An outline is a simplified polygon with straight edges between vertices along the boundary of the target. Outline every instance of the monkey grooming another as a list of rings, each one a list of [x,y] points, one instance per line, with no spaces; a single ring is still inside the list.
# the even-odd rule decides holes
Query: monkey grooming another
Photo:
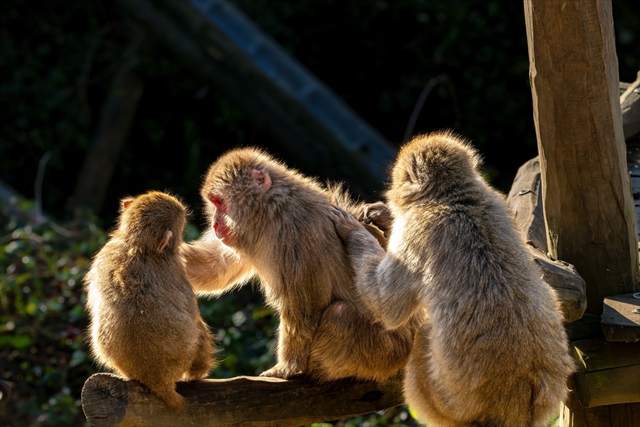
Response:
[[[212,335],[200,315],[195,292],[188,281],[178,249],[182,241],[186,218],[186,209],[176,198],[162,192],[149,192],[139,196],[122,200],[122,206],[117,228],[111,235],[109,240],[96,255],[84,280],[90,324],[89,332],[92,351],[100,363],[129,379],[137,380],[146,386],[174,410],[184,410],[185,399],[175,391],[175,382],[181,379],[194,380],[205,377],[215,364]]]
[[[235,286],[241,285],[254,275],[258,276],[268,305],[278,311],[280,322],[278,330],[277,364],[261,376],[288,378],[303,373],[316,380],[323,381],[352,377],[368,380],[383,380],[399,373],[408,360],[416,331],[422,320],[418,314],[403,326],[391,331],[385,330],[364,306],[354,287],[352,270],[342,243],[336,234],[332,219],[331,204],[338,204],[355,213],[358,207],[336,189],[325,189],[313,180],[287,167],[258,149],[243,148],[229,151],[212,164],[201,188],[201,192],[212,228],[193,244],[183,244],[182,253],[186,260],[187,274],[196,291],[213,294],[219,294]]]
[[[419,310],[426,309],[427,321],[419,330],[409,362],[405,368],[404,390],[406,399],[422,421],[435,426],[545,426],[557,412],[567,393],[566,380],[574,368],[557,300],[553,291],[542,279],[517,233],[504,199],[483,180],[477,169],[479,157],[471,146],[452,133],[442,132],[417,137],[402,148],[393,167],[391,185],[386,195],[393,219],[387,251],[383,250],[352,216],[337,208],[333,211],[336,230],[345,243],[354,269],[356,286],[366,305],[389,330],[401,327]]]

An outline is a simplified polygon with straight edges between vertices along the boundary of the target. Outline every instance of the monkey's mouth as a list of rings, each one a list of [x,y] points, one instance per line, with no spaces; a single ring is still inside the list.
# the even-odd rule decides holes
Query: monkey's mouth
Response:
[[[224,245],[230,246],[233,242],[233,236],[231,231],[227,225],[222,222],[215,221],[213,227],[216,236]]]

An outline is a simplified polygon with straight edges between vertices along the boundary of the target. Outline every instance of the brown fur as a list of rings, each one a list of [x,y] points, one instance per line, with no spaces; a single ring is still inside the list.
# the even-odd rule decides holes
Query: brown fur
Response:
[[[206,376],[214,364],[212,337],[200,315],[194,291],[187,279],[178,249],[181,243],[186,219],[185,208],[176,198],[160,192],[150,192],[132,199],[124,199],[118,226],[102,249],[97,253],[85,278],[85,288],[88,295],[87,304],[91,324],[89,333],[93,352],[99,362],[127,378],[137,380],[145,385],[175,410],[183,410],[185,403],[184,398],[175,391],[175,382],[180,379],[195,380]]]
[[[343,245],[335,232],[331,216],[331,203],[338,203],[355,213],[359,207],[337,188],[326,189],[257,149],[247,148],[233,150],[220,157],[210,168],[201,190],[212,225],[217,224],[217,231],[211,230],[192,245],[183,245],[189,279],[198,291],[210,293],[219,293],[241,284],[254,275],[258,276],[268,304],[278,312],[280,319],[278,334],[277,365],[261,375],[286,378],[303,372],[320,381],[351,377],[374,380],[383,380],[399,372],[407,362],[418,324],[417,320],[393,331],[385,331],[364,307],[355,290],[352,273]]]
[[[511,216],[501,196],[484,182],[477,170],[479,159],[472,147],[451,133],[436,133],[415,138],[401,149],[393,170],[392,183],[387,195],[393,223],[387,252],[383,251],[354,218],[336,210],[336,230],[347,244],[356,275],[356,285],[367,305],[389,329],[400,327],[420,308],[426,309],[428,319],[417,335],[411,358],[405,370],[405,398],[425,423],[440,426],[545,426],[567,396],[566,380],[574,367],[555,294],[543,280],[514,229]]]

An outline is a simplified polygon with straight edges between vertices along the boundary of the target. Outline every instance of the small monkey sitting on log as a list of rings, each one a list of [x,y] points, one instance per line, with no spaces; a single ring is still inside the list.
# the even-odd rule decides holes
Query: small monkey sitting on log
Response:
[[[420,313],[394,331],[386,331],[365,308],[354,287],[352,271],[343,246],[335,231],[331,216],[331,204],[338,204],[355,213],[357,206],[336,189],[326,189],[257,149],[243,148],[227,152],[210,167],[201,189],[212,228],[193,244],[184,244],[182,248],[189,279],[197,291],[218,294],[243,283],[254,275],[258,275],[268,305],[277,310],[280,320],[278,332],[277,365],[261,374],[270,377],[288,378],[303,373],[316,380],[323,381],[349,377],[371,380],[384,380],[398,373],[407,362],[413,343],[415,332],[421,323]],[[384,238],[378,233],[377,238],[384,243]]]
[[[150,192],[139,196],[123,200],[117,229],[112,233],[110,239],[96,255],[84,280],[90,324],[89,332],[92,350],[98,361],[125,377],[139,381],[175,410],[184,410],[185,399],[175,391],[175,382],[181,379],[196,380],[206,376],[215,363],[213,355],[213,338],[199,312],[195,292],[188,281],[178,249],[181,243],[186,220],[186,209],[176,198],[162,192]]]
[[[366,305],[389,330],[401,327],[419,310],[426,309],[427,321],[418,332],[410,360],[405,370],[405,399],[425,423],[441,426],[546,426],[567,395],[566,380],[574,368],[557,300],[552,289],[544,282],[515,230],[503,198],[485,183],[477,170],[479,157],[470,145],[450,133],[437,133],[417,137],[401,149],[393,168],[391,185],[386,195],[393,219],[387,251],[383,250],[352,216],[337,208],[334,212],[336,230],[346,244],[356,276],[356,285]]]

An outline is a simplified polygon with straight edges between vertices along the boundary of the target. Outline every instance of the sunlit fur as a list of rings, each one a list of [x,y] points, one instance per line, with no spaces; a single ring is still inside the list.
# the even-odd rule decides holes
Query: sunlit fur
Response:
[[[185,222],[185,207],[175,198],[162,192],[150,192],[133,199],[121,212],[118,225],[108,241],[96,255],[84,280],[91,326],[89,332],[91,348],[98,362],[127,378],[140,381],[175,410],[183,410],[185,403],[183,397],[175,391],[175,382],[182,378],[189,380],[205,377],[214,364],[212,336],[200,315],[194,291],[188,281],[178,249],[181,243]],[[169,233],[171,235],[166,246],[162,246]]]
[[[477,169],[479,157],[469,144],[449,132],[418,136],[402,148],[393,169],[391,186],[386,195],[394,220],[386,254],[353,218],[337,216],[336,230],[347,241],[356,276],[356,284],[366,304],[381,322],[391,329],[403,326],[416,310],[426,309],[428,320],[418,333],[405,374],[405,397],[422,421],[435,426],[546,426],[567,394],[566,381],[574,366],[568,350],[568,342],[555,294],[542,279],[522,241],[514,230],[512,217],[501,195],[484,182]]]
[[[210,168],[200,190],[210,219],[216,217],[215,206],[209,200],[212,194],[224,202],[234,240],[230,247],[223,245],[211,230],[192,245],[184,245],[182,251],[187,263],[187,273],[195,288],[201,292],[216,294],[243,283],[251,276],[258,276],[268,305],[276,310],[280,318],[278,333],[277,365],[262,375],[287,378],[302,372],[320,381],[354,376],[364,379],[382,380],[398,373],[407,362],[418,324],[417,320],[393,331],[386,331],[365,308],[354,287],[352,272],[343,244],[336,234],[331,216],[331,203],[338,203],[355,213],[360,208],[336,187],[328,189],[277,161],[262,151],[250,147],[231,151],[220,157]],[[268,174],[271,183],[268,187],[253,179],[254,171]]]

